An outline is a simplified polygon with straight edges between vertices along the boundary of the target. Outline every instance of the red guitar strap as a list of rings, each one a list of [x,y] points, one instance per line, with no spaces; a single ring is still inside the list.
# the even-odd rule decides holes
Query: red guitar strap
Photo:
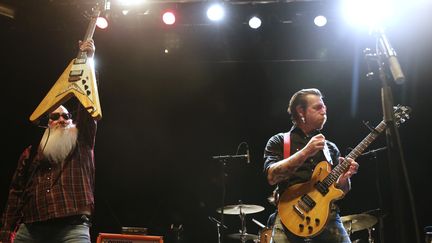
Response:
[[[284,159],[289,157],[290,155],[290,132],[286,132],[288,133],[284,133],[284,150],[283,148],[284,155]]]

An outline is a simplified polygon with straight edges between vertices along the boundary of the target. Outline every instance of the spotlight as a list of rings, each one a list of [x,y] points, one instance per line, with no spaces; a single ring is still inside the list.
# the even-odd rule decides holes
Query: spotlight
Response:
[[[260,18],[255,16],[251,17],[253,18],[250,18],[248,23],[249,25],[252,29],[256,29],[260,27],[262,22]]]
[[[207,16],[210,20],[215,21],[220,21],[224,16],[224,11],[223,7],[219,4],[214,4],[210,6],[207,11]]]
[[[342,10],[345,16],[346,21],[350,24],[357,27],[363,27],[374,28],[383,25],[387,21],[391,20],[395,11],[395,4],[392,4],[391,0],[343,0],[342,3]]]
[[[173,25],[175,23],[176,19],[175,15],[174,13],[170,11],[166,11],[165,13],[164,11],[162,18],[163,22],[167,25]]]
[[[124,6],[134,6],[142,4],[146,1],[143,0],[118,0],[119,5]]]
[[[96,27],[97,25],[100,29],[104,29],[108,27],[108,22],[106,18],[102,17],[98,17],[96,21]]]
[[[326,17],[322,15],[319,15],[314,18],[314,22],[316,26],[321,27],[325,26],[327,23],[327,19]]]

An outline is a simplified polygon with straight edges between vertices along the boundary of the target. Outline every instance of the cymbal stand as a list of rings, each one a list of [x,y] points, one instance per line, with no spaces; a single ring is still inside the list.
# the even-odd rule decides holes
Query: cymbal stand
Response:
[[[372,236],[372,231],[375,229],[372,227],[367,229],[368,231],[368,243],[374,243],[375,241],[373,237]]]
[[[352,220],[349,220],[349,226],[347,230],[348,235],[351,236],[352,232]]]
[[[245,216],[246,216],[244,212],[243,214],[241,207],[240,208],[240,213],[239,215],[241,222],[240,239],[242,243],[245,243],[246,241],[246,234],[247,236],[246,227]],[[241,202],[240,203],[241,205]]]

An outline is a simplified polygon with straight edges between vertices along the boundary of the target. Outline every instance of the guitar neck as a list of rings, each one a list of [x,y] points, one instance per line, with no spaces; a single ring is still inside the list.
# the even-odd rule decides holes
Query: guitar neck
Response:
[[[341,175],[347,171],[350,165],[348,158],[355,160],[358,156],[362,154],[367,147],[378,137],[381,132],[383,132],[386,127],[386,123],[383,121],[367,136],[348,154],[344,160],[335,167],[332,171],[322,182],[328,186],[329,186],[335,182],[339,177]]]
[[[97,19],[99,16],[101,12],[99,9],[95,9],[97,10],[94,10],[93,14],[91,17],[89,25],[84,36],[83,41],[92,39],[94,32],[95,32]],[[78,52],[77,59],[86,59],[87,57],[87,55],[85,51],[81,51],[81,50]]]

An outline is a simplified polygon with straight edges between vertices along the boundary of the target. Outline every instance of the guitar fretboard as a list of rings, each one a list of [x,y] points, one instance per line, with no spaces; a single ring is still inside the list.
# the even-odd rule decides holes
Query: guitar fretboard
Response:
[[[358,156],[362,154],[365,149],[373,142],[386,127],[386,125],[385,121],[383,121],[367,136],[348,154],[344,160],[335,167],[332,171],[322,182],[324,185],[328,187],[334,183],[339,177],[341,175],[347,171],[350,165],[348,158],[355,160]]]
[[[99,5],[98,4],[96,8],[94,11],[92,16],[91,17],[89,25],[86,31],[86,33],[83,39],[84,41],[87,40],[92,39],[94,32],[95,32],[97,19],[99,16],[101,12],[99,9]],[[85,51],[81,51],[81,49],[78,53],[77,58],[79,60],[83,60],[87,59],[87,55]]]

